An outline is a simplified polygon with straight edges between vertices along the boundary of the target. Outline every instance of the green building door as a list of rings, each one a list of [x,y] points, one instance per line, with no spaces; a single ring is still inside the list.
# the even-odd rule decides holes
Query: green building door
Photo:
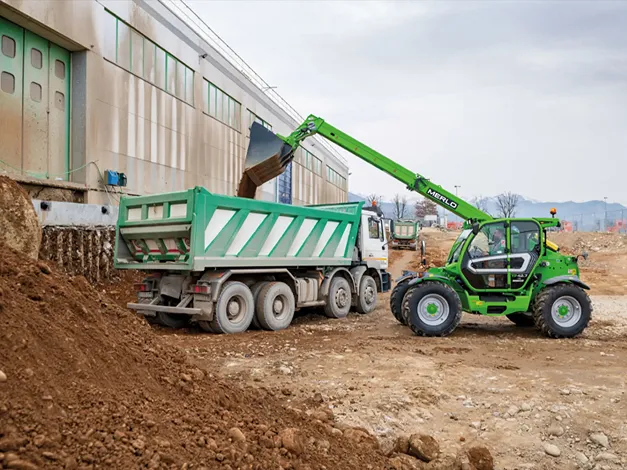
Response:
[[[0,107],[3,111],[0,115],[0,150],[2,154],[0,167],[41,178],[66,178],[69,170],[70,80],[70,52],[0,17],[0,36],[2,47],[0,54],[0,72],[2,80],[0,88]]]

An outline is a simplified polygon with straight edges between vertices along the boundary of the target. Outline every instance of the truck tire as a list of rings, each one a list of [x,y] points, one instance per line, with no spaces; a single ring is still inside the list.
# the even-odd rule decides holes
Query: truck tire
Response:
[[[230,334],[243,332],[247,330],[252,322],[254,314],[254,300],[251,290],[243,283],[236,281],[227,281],[222,289],[217,301],[213,320],[210,321],[211,328],[217,333],[225,333]]]
[[[350,286],[347,280],[340,276],[336,276],[331,280],[327,302],[324,307],[326,316],[330,318],[345,318],[349,313],[351,306],[351,293]]]
[[[356,305],[357,312],[361,314],[367,314],[372,312],[376,308],[377,300],[377,286],[375,281],[370,275],[365,275],[361,277],[360,285]]]
[[[256,305],[256,316],[259,323],[263,329],[274,331],[285,329],[290,325],[294,315],[295,309],[295,299],[292,291],[287,284],[280,282],[269,282],[263,287],[259,293]]]
[[[528,313],[519,312],[507,315],[506,316],[507,318],[519,327],[531,327],[535,326],[535,322],[532,314]]]
[[[252,320],[251,324],[251,328],[258,330],[263,328],[259,321],[257,317],[258,309],[257,304],[258,306],[258,301],[259,295],[261,291],[265,286],[269,284],[269,281],[262,281],[256,283],[252,285],[251,290],[253,297],[255,308],[255,313]]]
[[[403,300],[409,288],[409,279],[396,285],[392,291],[390,298],[390,308],[393,315],[396,320],[403,325],[407,325],[407,323],[404,319],[402,314],[402,310]]]
[[[162,312],[156,312],[156,316],[151,319],[149,323],[157,324],[166,327],[175,329],[179,329],[187,326],[190,322],[190,317],[187,315],[175,315]]]
[[[537,295],[534,304],[533,315],[536,327],[545,335],[552,338],[571,338],[580,334],[588,326],[593,308],[590,299],[583,289],[571,284],[557,284],[545,288]]]
[[[449,336],[460,323],[462,315],[462,305],[458,294],[450,287],[444,283],[431,281],[417,284],[407,295],[409,319],[409,324],[413,332],[419,336]]]

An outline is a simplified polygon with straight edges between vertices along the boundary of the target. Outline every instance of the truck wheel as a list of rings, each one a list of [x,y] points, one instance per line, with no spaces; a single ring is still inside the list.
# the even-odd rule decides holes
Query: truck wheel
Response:
[[[251,328],[256,329],[261,329],[262,327],[257,317],[258,309],[257,304],[258,306],[258,301],[259,295],[261,291],[265,286],[269,284],[269,281],[262,281],[256,283],[251,287],[251,291],[253,295],[253,297],[255,308],[255,313],[252,320],[251,324]]]
[[[243,283],[236,281],[229,281],[225,283],[217,301],[213,319],[210,323],[211,328],[217,333],[226,333],[230,334],[243,332],[247,330],[252,322],[254,311],[254,300],[251,290]]]
[[[344,318],[348,315],[351,305],[351,293],[350,286],[347,280],[341,276],[337,276],[332,279],[329,290],[328,300],[324,308],[326,316],[330,318]]]
[[[407,325],[407,323],[404,319],[402,313],[403,300],[409,288],[409,279],[396,285],[392,291],[390,298],[390,308],[393,315],[395,319],[403,325]]]
[[[589,297],[580,287],[570,284],[560,284],[547,287],[538,294],[535,300],[533,314],[536,326],[546,336],[554,338],[570,338],[578,335],[586,328],[590,320],[592,311],[592,305]]]
[[[447,336],[452,333],[461,321],[462,313],[461,301],[458,294],[449,286],[440,282],[424,282],[416,285],[408,295],[409,325],[415,334],[421,336]]]
[[[258,321],[262,328],[273,331],[281,330],[286,328],[290,325],[294,315],[295,309],[295,299],[292,291],[287,284],[280,282],[269,282],[261,289],[256,302],[256,316]]]
[[[156,316],[151,319],[152,323],[171,328],[175,329],[179,329],[187,326],[190,322],[190,317],[187,315],[177,315],[169,314],[162,312],[156,312]]]
[[[375,309],[377,302],[377,286],[375,281],[370,275],[364,275],[361,279],[356,305],[357,312],[363,314],[371,313]]]

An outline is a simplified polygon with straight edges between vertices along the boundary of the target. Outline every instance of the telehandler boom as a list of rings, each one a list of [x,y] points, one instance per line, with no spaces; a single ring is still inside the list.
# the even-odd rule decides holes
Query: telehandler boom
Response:
[[[318,134],[405,184],[409,190],[417,192],[465,220],[463,230],[452,247],[445,266],[430,269],[421,273],[407,272],[397,281],[390,299],[392,313],[398,321],[411,327],[415,335],[444,336],[452,333],[461,321],[462,312],[494,316],[505,316],[519,326],[535,326],[548,336],[556,338],[577,336],[585,329],[591,317],[592,305],[585,291],[590,288],[579,278],[578,256],[567,256],[560,253],[558,246],[547,240],[546,228],[561,226],[552,209],[550,218],[494,218],[422,176],[406,168],[331,125],[321,118],[311,115],[288,136],[277,135],[256,122],[252,124],[244,180],[249,183],[240,185],[239,196],[254,197],[254,187],[282,173],[293,158],[294,152],[306,138]]]

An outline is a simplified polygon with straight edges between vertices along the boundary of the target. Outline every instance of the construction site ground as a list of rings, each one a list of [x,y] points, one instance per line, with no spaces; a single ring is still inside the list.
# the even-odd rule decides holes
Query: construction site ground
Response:
[[[418,338],[393,318],[388,307],[388,295],[382,295],[376,312],[363,316],[353,313],[345,320],[329,320],[317,312],[303,312],[289,329],[278,332],[251,331],[233,336],[208,335],[193,329],[175,331],[156,328],[155,333],[184,351],[199,368],[220,376],[273,389],[284,402],[297,408],[319,393],[340,423],[365,428],[380,438],[384,448],[397,436],[421,431],[435,436],[445,451],[455,452],[464,442],[481,441],[493,452],[497,469],[571,469],[580,468],[627,469],[627,373],[627,237],[618,234],[564,233],[549,237],[569,252],[589,251],[590,258],[582,263],[582,278],[592,286],[593,318],[586,332],[576,339],[553,340],[543,337],[535,329],[517,327],[507,319],[467,315],[452,336],[444,338]],[[429,264],[442,263],[457,233],[425,228]],[[419,268],[418,252],[394,251],[390,270],[396,277],[405,269]]]
[[[300,312],[291,327],[279,332],[251,331],[236,335],[211,335],[194,328],[174,330],[150,326],[123,306],[134,299],[132,284],[139,279],[131,273],[120,274],[116,283],[97,283],[64,271],[65,266],[26,257],[0,241],[0,428],[0,469],[98,469],[102,468],[358,470],[367,469],[423,470],[546,469],[627,469],[627,410],[625,393],[627,347],[627,238],[617,234],[558,234],[551,238],[572,254],[587,250],[591,257],[582,263],[583,279],[592,286],[593,320],[582,336],[569,340],[548,340],[532,328],[518,328],[505,319],[465,315],[461,326],[448,338],[419,338],[394,320],[388,308],[388,295],[382,295],[377,310],[369,315],[350,314],[346,320],[331,320],[316,312]],[[442,264],[457,233],[425,229],[429,264]],[[420,267],[417,251],[392,251],[392,275]],[[440,456],[427,465],[405,454],[410,452],[433,453],[433,442],[439,442]],[[392,445],[397,437],[417,434],[411,445]]]

